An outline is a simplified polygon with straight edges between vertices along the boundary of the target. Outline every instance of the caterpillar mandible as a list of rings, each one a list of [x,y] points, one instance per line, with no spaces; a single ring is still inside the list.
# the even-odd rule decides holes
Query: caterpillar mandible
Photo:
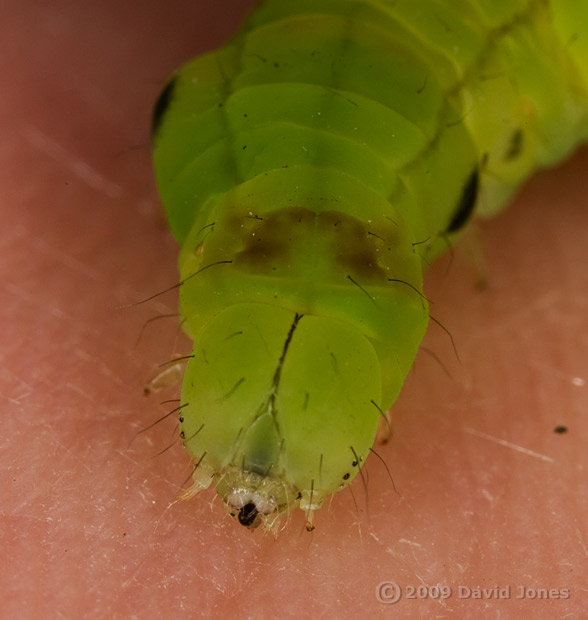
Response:
[[[429,314],[422,284],[423,268],[452,243],[473,216],[496,213],[532,171],[558,162],[588,137],[588,0],[264,0],[227,46],[189,62],[174,75],[156,103],[153,124],[154,161],[158,186],[174,236],[180,241],[180,305],[184,329],[195,344],[184,374],[179,421],[182,441],[196,463],[189,497],[214,483],[219,495],[244,526],[276,530],[282,517],[298,505],[306,513],[308,530],[325,498],[350,484],[370,452],[380,419],[395,401],[426,330]]]

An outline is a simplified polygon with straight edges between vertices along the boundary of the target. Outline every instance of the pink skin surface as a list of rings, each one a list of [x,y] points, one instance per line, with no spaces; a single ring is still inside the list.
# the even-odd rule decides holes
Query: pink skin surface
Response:
[[[175,292],[142,305],[125,307],[175,283],[177,247],[163,222],[151,172],[148,131],[152,102],[172,70],[183,61],[224,41],[252,3],[244,0],[113,1],[21,1],[0,22],[0,63],[4,86],[0,104],[0,208],[3,216],[0,237],[0,410],[5,427],[0,451],[1,509],[0,618],[293,618],[580,618],[587,606],[588,480],[588,216],[587,149],[556,170],[537,175],[506,213],[483,225],[481,233],[490,286],[479,292],[467,260],[445,258],[432,268],[426,283],[433,314],[453,333],[461,364],[442,330],[433,325],[424,345],[441,359],[450,375],[427,353],[420,354],[397,405],[393,440],[377,449],[394,477],[396,493],[381,462],[372,456],[366,465],[367,493],[360,479],[320,510],[313,534],[304,530],[304,514],[294,514],[277,541],[259,531],[250,533],[228,517],[212,493],[170,507],[192,467],[179,443],[157,455],[177,438],[173,416],[130,442],[133,436],[172,407],[157,402],[176,393],[146,399],[141,390],[160,362],[189,349],[172,318],[148,325],[140,342],[135,343],[147,318],[175,311]],[[380,582],[395,582],[403,588],[401,601],[384,605],[375,594]],[[474,599],[465,588],[497,587],[505,598]],[[379,598],[394,597],[390,587],[382,587]],[[537,598],[536,589],[544,589],[550,598]],[[532,588],[520,599],[520,587]]]

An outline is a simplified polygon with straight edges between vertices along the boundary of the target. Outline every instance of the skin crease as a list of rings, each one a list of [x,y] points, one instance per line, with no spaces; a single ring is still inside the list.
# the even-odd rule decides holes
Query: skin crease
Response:
[[[153,182],[148,141],[151,104],[167,77],[181,62],[224,41],[252,3],[246,1],[180,0],[168,9],[159,0],[133,2],[59,0],[53,3],[21,1],[2,21],[0,63],[6,88],[0,103],[1,286],[0,409],[3,422],[0,532],[5,561],[0,564],[0,618],[77,618],[314,617],[479,618],[579,618],[586,607],[588,385],[587,163],[586,147],[561,168],[536,176],[506,213],[482,225],[480,233],[490,285],[484,292],[474,289],[475,272],[459,254],[442,259],[428,274],[426,287],[434,315],[452,332],[460,355],[458,364],[445,334],[433,324],[424,345],[441,359],[451,377],[426,353],[420,354],[397,405],[393,440],[377,449],[395,478],[396,493],[382,464],[374,457],[367,463],[367,498],[360,479],[317,514],[315,533],[305,532],[303,514],[295,514],[277,541],[259,532],[251,534],[228,517],[211,493],[168,508],[190,473],[190,461],[178,443],[159,456],[172,439],[175,421],[169,418],[128,445],[131,437],[174,406],[157,404],[175,391],[146,400],[141,390],[160,362],[189,349],[172,318],[148,326],[139,344],[137,338],[147,318],[176,310],[175,292],[139,306],[121,308],[175,283],[177,247],[164,225]],[[510,587],[510,599],[460,599],[458,587]],[[391,580],[405,588],[402,600],[391,607],[376,600],[376,585]],[[570,591],[567,600],[518,599],[519,586]],[[409,600],[410,587],[451,586],[451,598]],[[569,428],[563,435],[553,432],[558,424]]]

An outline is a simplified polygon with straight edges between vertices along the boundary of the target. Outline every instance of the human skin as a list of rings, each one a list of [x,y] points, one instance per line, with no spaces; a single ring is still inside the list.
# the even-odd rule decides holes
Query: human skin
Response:
[[[0,531],[4,560],[0,565],[0,618],[91,618],[299,617],[578,618],[587,605],[588,346],[588,149],[561,167],[534,177],[508,211],[479,227],[489,286],[478,291],[467,251],[440,259],[427,276],[426,293],[433,301],[432,314],[452,332],[460,362],[444,332],[433,324],[396,407],[392,441],[376,448],[394,479],[395,489],[382,462],[371,456],[361,478],[317,513],[315,532],[305,532],[303,514],[293,514],[278,538],[247,530],[228,517],[211,491],[189,502],[173,503],[192,468],[177,438],[173,416],[130,440],[175,405],[158,405],[159,400],[177,397],[177,389],[146,399],[142,388],[159,363],[190,349],[173,317],[147,325],[138,345],[136,340],[149,317],[176,312],[175,291],[141,305],[131,305],[176,282],[177,246],[164,225],[154,186],[148,143],[151,104],[171,71],[183,61],[218,44],[233,31],[251,2],[180,1],[166,5],[156,0],[122,3],[109,0],[22,2],[6,13],[0,27],[0,63],[5,86],[0,103],[0,208],[3,216],[0,237],[0,410],[5,427],[0,454],[2,481]],[[511,587],[510,598],[461,599],[459,587]],[[376,585],[389,580],[402,585],[404,597],[388,606],[376,598]],[[434,599],[435,590],[414,591],[420,599],[409,599],[411,586],[450,586],[450,598]],[[549,599],[518,598],[520,586],[551,591]]]

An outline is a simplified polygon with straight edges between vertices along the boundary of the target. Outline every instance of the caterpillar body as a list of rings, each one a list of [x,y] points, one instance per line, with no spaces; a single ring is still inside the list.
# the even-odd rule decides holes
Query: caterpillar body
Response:
[[[157,182],[173,233],[180,243],[180,304],[184,328],[195,344],[183,379],[180,435],[195,464],[190,496],[214,483],[218,493],[244,526],[275,529],[283,516],[297,506],[306,512],[308,529],[325,498],[350,484],[370,452],[382,414],[395,402],[428,325],[428,303],[422,291],[422,270],[456,238],[473,215],[496,213],[533,170],[556,163],[588,136],[588,0],[264,0],[227,46],[189,62],[174,75],[156,103],[153,128],[154,158]]]

